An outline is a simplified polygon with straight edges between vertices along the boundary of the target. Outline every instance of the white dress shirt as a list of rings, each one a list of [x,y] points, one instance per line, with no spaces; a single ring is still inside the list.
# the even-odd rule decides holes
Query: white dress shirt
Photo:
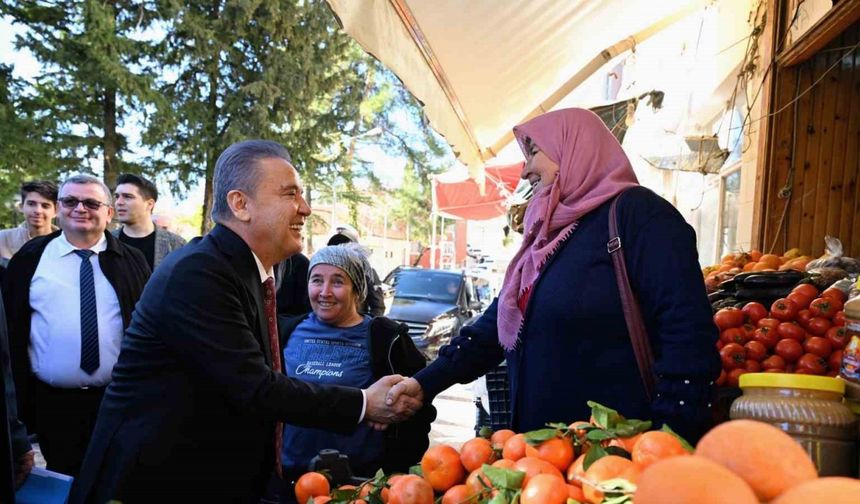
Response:
[[[110,382],[112,370],[118,358],[124,330],[119,300],[112,286],[100,269],[97,255],[107,249],[107,242],[104,235],[97,244],[89,249],[96,253],[89,258],[93,270],[98,319],[100,367],[91,375],[80,369],[81,346],[80,315],[80,268],[82,259],[73,251],[77,249],[62,234],[48,243],[40,259],[30,285],[30,305],[32,309],[29,352],[32,370],[39,380],[52,386],[63,388],[78,388],[90,386],[104,386]]]
[[[261,280],[261,284],[265,282],[267,279],[272,278],[274,279],[274,271],[272,266],[267,270],[265,269],[257,255],[252,251],[253,257],[258,268]],[[367,401],[365,389],[361,389],[363,400],[361,413],[357,423],[361,423],[363,421],[366,411]]]

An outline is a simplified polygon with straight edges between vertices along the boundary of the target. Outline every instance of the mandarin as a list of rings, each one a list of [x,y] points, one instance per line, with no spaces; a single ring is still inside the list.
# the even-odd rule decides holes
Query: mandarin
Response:
[[[750,420],[733,420],[718,425],[706,434],[699,442],[696,449],[696,454],[721,464],[745,480],[761,500],[769,501],[798,484],[817,478],[817,471],[812,461],[801,445],[783,431],[766,423]]]
[[[428,449],[422,458],[420,463],[423,476],[430,484],[435,491],[444,492],[453,486],[463,482],[466,476],[466,472],[461,462],[459,453],[453,448],[447,445],[437,445]]]
[[[682,457],[673,457],[657,461],[644,470],[640,476],[634,498],[635,504],[759,504],[753,491],[745,481],[735,474],[717,463],[695,455]]]

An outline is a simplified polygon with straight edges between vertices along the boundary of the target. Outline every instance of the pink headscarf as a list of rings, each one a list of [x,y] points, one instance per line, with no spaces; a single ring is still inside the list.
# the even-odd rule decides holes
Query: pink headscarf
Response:
[[[544,264],[569,233],[573,232],[579,219],[625,189],[639,184],[627,157],[617,140],[598,116],[589,110],[570,108],[546,113],[514,128],[513,132],[527,158],[526,137],[549,158],[560,166],[558,174],[551,186],[541,188],[529,203],[524,220],[524,240],[507,271],[499,298],[497,323],[499,340],[504,349],[511,350],[516,346],[523,316],[518,306],[518,298],[533,286]]]

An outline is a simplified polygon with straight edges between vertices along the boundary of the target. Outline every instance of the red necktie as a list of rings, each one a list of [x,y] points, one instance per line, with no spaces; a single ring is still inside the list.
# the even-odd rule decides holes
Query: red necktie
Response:
[[[275,292],[274,279],[270,277],[263,283],[264,289],[265,309],[268,328],[269,343],[272,357],[272,369],[277,373],[282,372],[279,340],[279,336],[277,326]],[[275,429],[275,466],[278,477],[282,476],[282,467],[280,459],[283,437],[283,422],[276,422]]]

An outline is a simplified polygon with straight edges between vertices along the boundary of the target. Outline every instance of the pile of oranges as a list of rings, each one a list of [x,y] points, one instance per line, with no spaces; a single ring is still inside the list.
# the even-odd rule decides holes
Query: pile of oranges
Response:
[[[300,504],[469,504],[492,503],[549,504],[671,504],[675,503],[790,504],[831,501],[830,496],[860,495],[860,481],[848,478],[819,478],[811,460],[799,444],[780,430],[767,424],[748,420],[736,420],[722,424],[706,434],[695,449],[669,429],[650,430],[650,422],[626,419],[615,411],[595,403],[589,403],[592,407],[592,419],[568,424],[549,424],[547,428],[520,434],[505,429],[469,440],[458,450],[448,445],[436,445],[426,451],[414,474],[386,476],[381,474],[359,487],[345,485],[331,492],[325,476],[319,473],[305,473],[296,484],[296,496]]]
[[[758,250],[728,254],[722,257],[720,264],[704,267],[702,271],[707,289],[709,293],[717,290],[720,283],[733,277],[737,274],[744,272],[759,271],[785,271],[789,270],[804,271],[813,257],[805,255],[800,249],[795,248],[787,251],[781,256],[774,254],[764,254]]]

